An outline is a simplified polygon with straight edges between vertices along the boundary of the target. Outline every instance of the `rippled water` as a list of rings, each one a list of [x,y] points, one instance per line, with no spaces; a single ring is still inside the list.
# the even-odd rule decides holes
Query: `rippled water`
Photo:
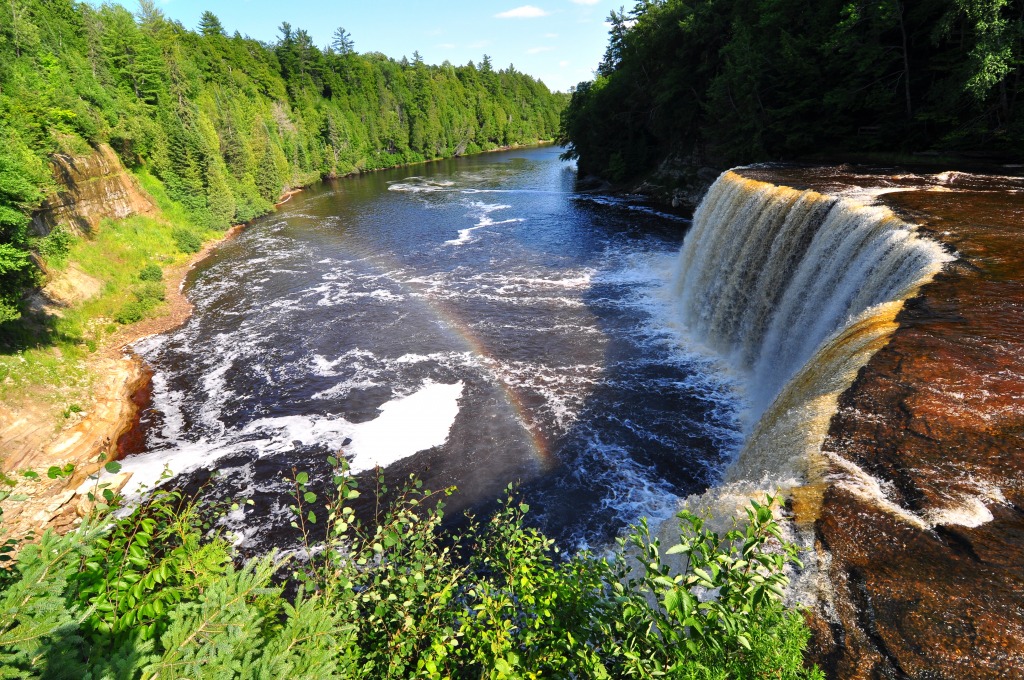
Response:
[[[451,510],[470,508],[497,497],[509,482],[520,482],[540,524],[572,545],[598,544],[641,515],[663,517],[674,510],[676,498],[706,488],[738,441],[734,387],[711,363],[685,350],[671,315],[666,286],[687,222],[626,201],[576,190],[574,165],[558,160],[558,150],[550,147],[489,154],[346,179],[309,189],[220,248],[186,283],[196,314],[177,332],[141,342],[136,349],[155,368],[153,405],[145,414],[146,452],[124,461],[139,483],[155,480],[165,464],[193,485],[220,471],[211,493],[251,495],[257,504],[230,519],[254,549],[288,542],[284,473],[295,467],[324,477],[327,455],[343,449],[357,472],[383,465],[392,480],[414,472],[431,487],[458,486]]]

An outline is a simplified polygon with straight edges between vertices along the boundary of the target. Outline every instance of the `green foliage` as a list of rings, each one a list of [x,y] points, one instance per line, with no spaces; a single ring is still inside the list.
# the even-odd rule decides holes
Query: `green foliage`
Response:
[[[332,48],[318,49],[306,31],[283,24],[280,41],[268,44],[229,33],[213,13],[203,12],[196,32],[168,19],[153,0],[142,0],[136,15],[115,2],[96,6],[64,0],[14,0],[0,3],[0,324],[19,318],[22,293],[38,279],[30,260],[27,215],[53,183],[47,165],[51,153],[87,153],[92,145],[107,141],[153,194],[169,223],[197,231],[219,230],[267,213],[284,191],[319,179],[554,137],[565,98],[550,92],[542,83],[513,69],[477,71],[476,67],[399,62],[379,54],[357,55],[351,34],[338,28]],[[43,239],[44,257],[59,260],[65,242]],[[195,239],[184,239],[181,250],[195,253]]]
[[[223,541],[203,542],[202,538],[207,528],[199,505],[186,501],[180,492],[156,491],[126,516],[119,518],[111,530],[93,543],[93,553],[72,581],[76,599],[94,612],[79,629],[91,646],[92,654],[114,654],[126,644],[148,643],[164,634],[174,622],[173,609],[178,602],[194,602],[206,587],[226,573],[230,561],[229,546]],[[112,490],[98,486],[89,499],[107,505],[117,503]]]
[[[160,302],[165,301],[166,293],[164,285],[154,281],[145,281],[131,290],[134,299],[127,300],[114,315],[114,320],[118,323],[125,325],[138,322],[147,316],[152,309]],[[193,233],[192,237],[198,240]]]
[[[17,153],[19,146],[16,140],[4,139],[8,136],[4,125],[0,122],[0,325],[20,318],[20,299],[23,288],[35,282],[36,275],[29,258],[27,229],[28,219],[24,213],[40,200],[40,193],[33,182],[33,171],[25,153]]]
[[[291,558],[275,553],[242,561],[215,527],[219,510],[188,499],[178,492],[157,491],[133,508],[119,507],[120,499],[98,480],[90,499],[97,504],[94,517],[63,537],[47,531],[38,544],[22,543],[12,571],[0,571],[0,676],[39,677],[349,678],[537,678],[541,677],[820,678],[820,673],[803,669],[802,652],[809,634],[800,612],[782,608],[785,564],[797,561],[794,547],[783,542],[768,503],[750,505],[745,525],[722,536],[707,530],[701,518],[680,514],[681,542],[663,552],[643,524],[606,560],[585,554],[563,558],[548,538],[523,524],[528,508],[509,493],[492,517],[456,535],[442,535],[443,492],[431,492],[412,479],[388,507],[377,507],[367,525],[356,519],[351,503],[360,495],[343,462],[332,458],[334,490],[322,500],[305,472],[292,471],[292,512],[301,543]],[[685,558],[680,572],[665,565],[662,554]],[[19,544],[9,541],[0,550],[0,562]],[[388,493],[380,476],[375,493]]]
[[[580,170],[620,181],[651,171],[669,154],[713,164],[742,163],[871,150],[913,152],[935,149],[974,151],[1012,160],[1024,152],[1024,2],[1020,0],[944,0],[860,2],[825,0],[810,5],[794,0],[657,0],[638,3],[629,12],[612,12],[609,45],[595,81],[578,85],[563,116],[560,137],[569,158],[578,158]]]
[[[144,319],[151,306],[146,301],[135,299],[126,302],[117,312],[114,317],[115,322],[124,325],[135,323]]]
[[[153,263],[149,263],[142,268],[139,272],[138,277],[140,281],[149,282],[158,282],[163,280],[163,272],[159,265]]]
[[[61,225],[58,225],[48,234],[37,242],[37,250],[47,261],[59,264],[66,260],[68,254],[71,246],[74,240],[73,234]]]
[[[171,234],[178,249],[184,253],[195,253],[202,249],[202,239],[193,231],[184,227],[179,227],[172,230]]]
[[[142,283],[133,290],[133,294],[139,302],[148,302],[151,304],[165,300],[166,291],[164,286],[156,282],[148,281]]]

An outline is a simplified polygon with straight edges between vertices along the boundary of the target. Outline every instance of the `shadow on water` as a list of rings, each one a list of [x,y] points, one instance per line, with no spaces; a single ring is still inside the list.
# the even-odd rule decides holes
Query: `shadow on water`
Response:
[[[250,553],[295,544],[286,479],[296,470],[307,472],[319,496],[330,492],[328,455],[338,455],[339,433],[378,418],[381,407],[430,383],[464,386],[446,442],[387,465],[387,485],[394,491],[413,473],[435,491],[457,485],[460,491],[446,502],[447,529],[458,532],[464,510],[484,517],[509,483],[516,483],[532,509],[529,518],[567,548],[602,545],[642,515],[671,515],[677,498],[708,487],[734,437],[731,399],[703,362],[682,352],[656,294],[666,274],[658,269],[674,256],[688,222],[636,202],[578,190],[572,167],[554,162],[550,150],[530,150],[371,175],[315,187],[217,253],[193,274],[196,315],[179,332],[141,351],[158,369],[157,407],[144,416],[154,454],[184,455],[199,463],[174,482],[197,490],[217,468],[220,478],[205,491],[212,499],[252,498],[255,505],[229,523]],[[366,519],[374,513],[374,474],[360,473],[358,511]],[[302,425],[301,442],[290,435],[294,422]],[[311,436],[326,427],[335,439]]]

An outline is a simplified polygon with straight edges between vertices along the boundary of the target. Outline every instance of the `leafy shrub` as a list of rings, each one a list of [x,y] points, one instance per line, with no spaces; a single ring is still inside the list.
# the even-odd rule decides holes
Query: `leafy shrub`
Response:
[[[499,678],[539,677],[820,678],[819,672],[803,670],[801,653],[809,635],[800,612],[784,610],[780,598],[785,563],[796,561],[795,548],[782,542],[768,505],[751,504],[747,527],[719,537],[693,515],[681,514],[681,542],[665,551],[688,558],[682,573],[674,573],[662,563],[660,547],[642,524],[609,560],[583,554],[559,560],[551,540],[522,523],[528,508],[509,494],[489,520],[455,536],[442,536],[443,498],[452,491],[430,492],[414,480],[365,525],[357,519],[350,503],[360,495],[343,462],[334,459],[334,493],[323,503],[311,489],[307,473],[292,471],[293,525],[300,535],[300,549],[289,558],[275,553],[236,565],[230,542],[212,527],[210,509],[173,491],[158,491],[132,510],[111,514],[119,501],[109,489],[96,488],[97,513],[68,535],[44,534],[38,545],[22,545],[13,570],[0,575],[0,676],[248,678],[252,677]],[[0,557],[10,557],[9,540]]]
[[[202,239],[192,230],[182,227],[173,228],[171,235],[178,249],[185,253],[195,253],[202,249]]]
[[[149,282],[159,282],[163,280],[163,273],[161,268],[156,263],[150,263],[143,267],[139,272],[138,277],[140,281]]]
[[[37,248],[40,254],[46,259],[52,262],[62,262],[67,256],[74,239],[73,234],[61,225],[57,225],[44,237],[37,241]]]
[[[145,316],[151,305],[143,301],[137,299],[126,302],[114,316],[114,320],[118,323],[124,325],[135,323],[142,320]]]
[[[148,281],[133,289],[133,294],[137,300],[144,303],[155,304],[155,302],[165,300],[166,296],[166,291],[164,286],[160,283]]]

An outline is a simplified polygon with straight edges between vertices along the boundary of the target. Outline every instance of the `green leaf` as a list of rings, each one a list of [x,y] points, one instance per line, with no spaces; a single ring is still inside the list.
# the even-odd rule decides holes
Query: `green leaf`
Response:
[[[309,511],[308,516],[307,514],[307,519],[310,523],[315,524],[317,520],[315,513],[313,511]]]
[[[311,492],[306,492],[303,497],[306,502],[310,503],[314,503],[317,501],[317,497],[315,493]]]
[[[667,611],[672,612],[681,608],[682,602],[682,594],[677,590],[674,589],[667,591],[664,601],[664,606]]]
[[[299,472],[296,476],[295,481],[300,485],[306,485],[308,482],[308,474],[305,472]]]
[[[118,462],[114,461],[109,461],[104,466],[105,471],[111,474],[116,474],[122,469],[122,465]]]

